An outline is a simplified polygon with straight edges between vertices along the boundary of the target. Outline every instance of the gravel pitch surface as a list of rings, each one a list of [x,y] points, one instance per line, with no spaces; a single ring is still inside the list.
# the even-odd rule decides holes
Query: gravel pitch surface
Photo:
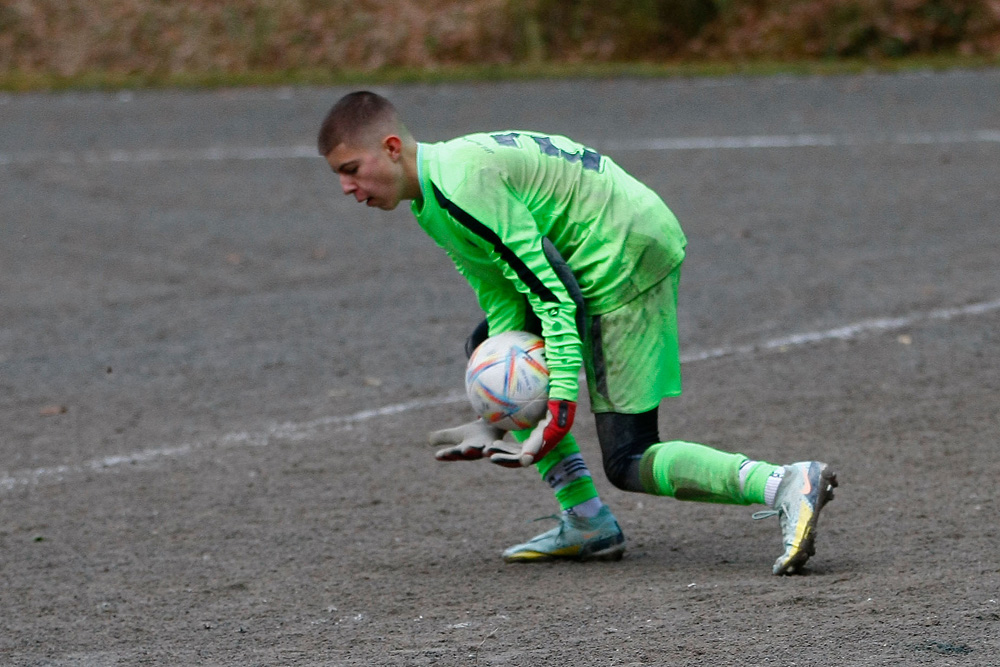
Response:
[[[621,563],[504,565],[499,552],[548,526],[530,521],[558,509],[534,471],[434,462],[425,433],[471,417],[461,393],[464,338],[480,317],[472,293],[406,211],[376,213],[342,196],[322,159],[309,155],[319,121],[345,89],[285,89],[0,96],[0,663],[7,665],[815,665],[996,665],[1000,655],[1000,539],[996,534],[1000,466],[1000,71],[882,76],[566,81],[386,87],[424,141],[487,129],[534,129],[574,136],[611,155],[664,196],[691,238],[679,306],[686,392],[661,407],[661,433],[780,463],[818,457],[837,468],[841,485],[819,524],[818,550],[805,576],[773,578],[769,567],[781,550],[777,521],[751,522],[750,510],[620,493],[605,480],[586,401],[576,429],[601,491],[627,531],[628,551]]]

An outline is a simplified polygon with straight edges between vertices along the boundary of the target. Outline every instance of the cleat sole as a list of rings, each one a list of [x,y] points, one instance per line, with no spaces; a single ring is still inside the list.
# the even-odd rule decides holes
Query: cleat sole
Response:
[[[507,563],[516,563],[520,562],[529,563],[547,562],[557,560],[566,560],[582,562],[591,561],[618,561],[623,558],[626,545],[622,542],[596,551],[569,553],[546,553],[534,551],[523,551],[503,557]]]

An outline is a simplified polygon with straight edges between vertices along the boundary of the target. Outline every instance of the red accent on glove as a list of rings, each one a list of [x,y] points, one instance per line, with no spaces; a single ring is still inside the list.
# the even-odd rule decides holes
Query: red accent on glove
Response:
[[[574,421],[577,403],[569,400],[549,400],[548,408],[553,417],[543,431],[543,443],[541,449],[535,457],[535,461],[540,460],[564,438],[570,431]]]

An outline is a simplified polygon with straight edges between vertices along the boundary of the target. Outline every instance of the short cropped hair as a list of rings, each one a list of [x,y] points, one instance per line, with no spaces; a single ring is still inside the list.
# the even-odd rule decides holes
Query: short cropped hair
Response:
[[[395,127],[399,125],[396,109],[388,99],[375,93],[367,91],[358,91],[343,96],[329,111],[322,124],[318,135],[317,146],[320,155],[325,157],[334,149],[342,143],[348,144],[363,139],[363,134],[370,129],[381,124],[390,124]]]

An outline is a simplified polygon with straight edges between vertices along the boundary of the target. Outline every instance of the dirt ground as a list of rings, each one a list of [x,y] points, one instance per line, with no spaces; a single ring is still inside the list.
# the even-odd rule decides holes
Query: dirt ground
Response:
[[[321,159],[309,155],[317,123],[342,88],[1,96],[0,121],[0,665],[195,665],[783,665],[1000,665],[1000,538],[996,535],[1000,388],[1000,71],[974,72],[821,78],[571,81],[387,87],[420,139],[435,140],[475,130],[525,128],[572,135],[609,154],[664,195],[690,236],[680,307],[686,393],[661,407],[661,433],[780,463],[817,458],[833,464],[842,484],[821,518],[817,552],[804,576],[774,578],[769,567],[781,550],[777,521],[751,521],[752,508],[707,505],[622,493],[607,484],[585,400],[576,429],[600,490],[626,531],[628,551],[621,563],[505,565],[499,552],[549,526],[532,520],[558,510],[536,471],[435,462],[425,433],[471,417],[461,395],[462,341],[479,317],[472,293],[403,209],[389,214],[365,210],[342,196]]]

